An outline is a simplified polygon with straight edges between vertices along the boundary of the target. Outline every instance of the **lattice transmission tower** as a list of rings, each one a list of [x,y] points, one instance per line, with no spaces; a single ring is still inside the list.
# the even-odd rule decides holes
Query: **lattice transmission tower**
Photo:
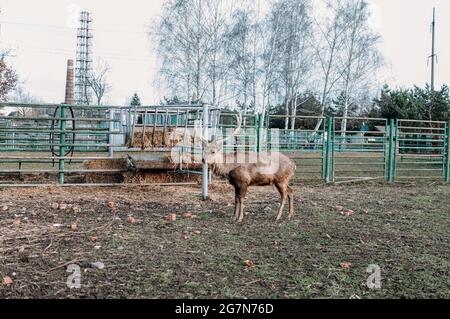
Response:
[[[92,94],[89,83],[92,70],[92,43],[93,37],[91,29],[92,18],[90,13],[86,11],[82,11],[80,14],[80,27],[78,28],[77,39],[76,62],[75,89],[75,103],[81,105],[89,105],[92,100]]]

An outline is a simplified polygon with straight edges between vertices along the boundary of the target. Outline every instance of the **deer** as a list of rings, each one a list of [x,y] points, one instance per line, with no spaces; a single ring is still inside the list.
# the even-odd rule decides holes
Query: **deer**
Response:
[[[281,153],[277,152],[263,153],[238,151],[233,153],[224,153],[223,146],[227,140],[234,138],[241,131],[242,116],[240,113],[237,117],[237,129],[226,139],[214,139],[210,141],[201,138],[204,143],[203,159],[203,163],[211,166],[213,174],[219,176],[226,178],[235,190],[235,197],[234,220],[239,223],[242,223],[244,218],[244,200],[247,195],[249,187],[254,186],[274,186],[280,194],[281,198],[276,221],[281,219],[287,198],[289,201],[289,212],[288,219],[291,220],[294,215],[294,194],[293,189],[289,186],[289,182],[295,174],[296,169],[296,165],[292,159]]]

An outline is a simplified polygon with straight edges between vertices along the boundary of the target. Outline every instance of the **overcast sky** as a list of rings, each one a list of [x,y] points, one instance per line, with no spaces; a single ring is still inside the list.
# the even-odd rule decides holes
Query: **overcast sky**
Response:
[[[76,28],[79,9],[86,9],[93,14],[94,58],[106,59],[112,68],[109,78],[114,88],[108,102],[115,104],[123,104],[136,90],[146,105],[157,103],[163,97],[163,93],[152,87],[157,71],[152,49],[147,33],[152,18],[159,14],[163,0],[134,0],[122,1],[100,0],[0,0],[0,6],[2,13],[0,18],[2,22],[0,39],[2,48],[9,47],[15,49],[15,57],[11,60],[30,92],[48,102],[62,102],[64,98],[64,90],[67,58],[74,58],[76,45]],[[429,68],[427,64],[431,44],[430,25],[433,5],[437,8],[437,49],[439,56],[437,76],[437,84],[449,83],[450,67],[450,43],[447,38],[450,27],[450,0],[370,0],[375,17],[372,22],[382,36],[381,49],[388,65],[382,77],[392,86],[424,85],[429,79]]]

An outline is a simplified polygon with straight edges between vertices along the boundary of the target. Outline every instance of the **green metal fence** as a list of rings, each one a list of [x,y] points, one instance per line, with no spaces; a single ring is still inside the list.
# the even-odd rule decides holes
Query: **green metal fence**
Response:
[[[120,106],[88,106],[57,104],[33,104],[1,103],[0,107],[23,112],[14,112],[7,116],[0,116],[0,185],[25,184],[47,184],[56,182],[60,184],[85,184],[87,174],[122,174],[124,170],[108,160],[126,158],[128,153],[135,152],[153,153],[149,158],[160,161],[175,144],[183,145],[183,141],[178,141],[179,136],[187,136],[186,132],[193,129],[202,116],[202,105],[145,106],[140,107]],[[113,168],[108,168],[108,162],[91,169],[86,163],[94,160],[104,160],[109,162]],[[212,108],[210,114],[210,123],[217,126],[217,109]],[[137,146],[132,146],[136,131],[140,134],[142,143],[136,142]],[[140,145],[150,142],[150,149],[144,149]],[[165,138],[160,141],[155,141],[155,136]],[[148,141],[147,135],[152,136],[154,141]]]
[[[396,142],[395,146],[394,167],[394,175],[396,179],[410,178],[413,174],[415,178],[428,179],[435,179],[442,178],[448,182],[448,169],[449,153],[448,149],[449,141],[449,127],[448,123],[435,121],[428,121],[398,120],[396,124],[395,133],[395,138]]]
[[[263,128],[262,141],[262,150],[276,150],[287,154],[296,162],[297,168],[297,173],[295,177],[295,181],[302,181],[327,179],[330,166],[331,152],[331,144],[326,142],[332,131],[326,131],[331,126],[327,126],[327,121],[325,117],[302,116],[289,117],[288,122],[295,125],[290,129],[279,129],[285,125],[286,117],[279,115],[269,115],[266,119],[265,127]]]
[[[65,104],[49,105],[2,104],[1,107],[9,107],[23,111],[7,116],[0,116],[0,184],[10,183],[8,177],[17,176],[20,181],[24,175],[36,176],[32,181],[38,183],[53,179],[50,176],[57,176],[57,180],[60,184],[64,184],[66,175],[78,175],[97,171],[95,170],[86,170],[83,165],[86,160],[95,159],[110,159],[109,152],[112,145],[113,135],[124,133],[114,131],[114,122],[119,121],[111,118],[108,114],[114,111],[114,107],[63,105]],[[112,172],[113,170],[101,170]]]
[[[278,150],[294,159],[298,167],[295,181],[299,182],[312,180],[330,183],[370,180],[384,180],[391,183],[397,180],[420,179],[450,180],[450,123],[436,121],[391,120],[379,118],[292,116],[287,118],[282,115],[270,115],[264,118],[260,115],[247,115],[243,117],[242,131],[232,139],[226,139],[237,123],[234,113],[213,109],[209,121],[212,135],[220,135],[227,140],[225,147],[226,152]],[[129,141],[133,139],[135,130],[141,130],[144,137],[146,131],[163,131],[178,129],[184,132],[195,127],[197,121],[202,119],[201,105],[162,107],[142,107],[136,108],[116,106],[38,105],[7,104],[3,103],[0,107],[26,108],[26,112],[0,117],[0,185],[10,183],[8,176],[21,181],[25,175],[31,176],[32,183],[58,182],[62,184],[80,182],[83,175],[91,173],[117,173],[119,169],[86,169],[84,162],[94,159],[108,159],[123,156],[134,149],[129,147]],[[197,149],[190,147],[190,152],[201,152],[201,146]],[[145,152],[165,151],[154,148]],[[115,157],[112,150],[117,150]]]
[[[302,181],[311,180],[322,180],[327,183],[337,183],[353,181],[378,180],[384,180],[390,183],[403,179],[431,179],[449,181],[450,133],[450,123],[438,121],[421,121],[385,119],[381,118],[333,117],[316,117],[296,116],[294,122],[290,123],[293,117],[289,121],[289,129],[279,129],[279,142],[275,147],[268,141],[269,149],[275,148],[289,155],[297,164],[297,171],[296,180]],[[273,134],[273,130],[285,124],[285,116],[271,116],[267,119],[266,128]]]

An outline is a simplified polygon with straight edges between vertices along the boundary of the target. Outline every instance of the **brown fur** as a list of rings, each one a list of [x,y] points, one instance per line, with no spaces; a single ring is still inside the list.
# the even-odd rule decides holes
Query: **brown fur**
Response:
[[[293,190],[288,186],[290,179],[295,175],[296,166],[294,162],[286,156],[280,153],[259,154],[248,152],[244,152],[224,155],[220,152],[213,149],[206,152],[205,161],[212,164],[214,174],[228,178],[229,183],[235,187],[235,219],[241,223],[243,219],[243,201],[250,186],[275,186],[281,195],[281,202],[277,217],[277,221],[281,218],[287,197],[289,200],[289,220],[293,217],[294,213],[293,202]]]

